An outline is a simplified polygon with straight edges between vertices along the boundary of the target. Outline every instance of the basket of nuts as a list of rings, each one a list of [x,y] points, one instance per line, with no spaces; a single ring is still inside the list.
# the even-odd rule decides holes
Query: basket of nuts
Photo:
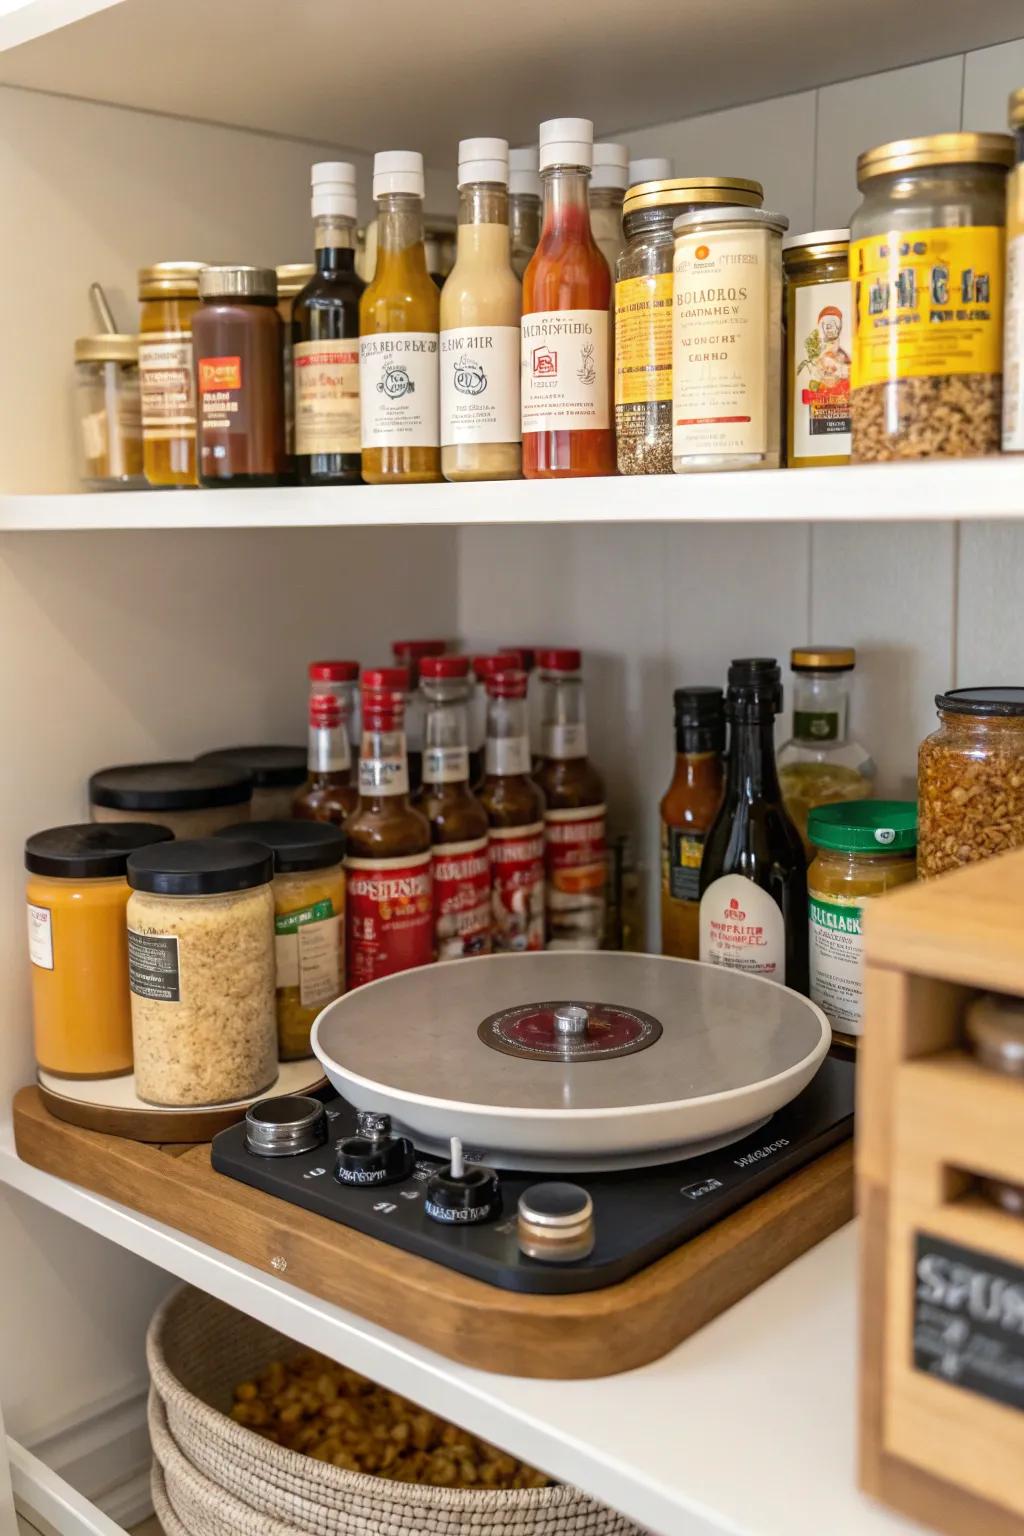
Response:
[[[155,1458],[154,1485],[185,1536],[270,1536],[526,1536],[640,1536],[636,1525],[575,1489],[560,1485],[477,1437],[359,1375],[309,1351],[204,1293],[183,1287],[162,1304],[150,1326],[146,1347],[151,1379],[150,1425]]]

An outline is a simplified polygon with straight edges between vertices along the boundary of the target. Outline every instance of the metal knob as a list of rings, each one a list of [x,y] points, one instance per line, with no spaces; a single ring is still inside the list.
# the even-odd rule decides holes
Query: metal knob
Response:
[[[562,1037],[571,1037],[575,1038],[583,1036],[587,1033],[589,1018],[587,1010],[582,1006],[570,1004],[555,1010],[553,1021],[555,1034]]]
[[[324,1106],[320,1101],[307,1096],[289,1095],[260,1101],[250,1106],[245,1118],[246,1149],[257,1156],[270,1157],[291,1156],[313,1150],[327,1142],[328,1130]]]
[[[357,1134],[371,1140],[385,1138],[391,1136],[391,1118],[388,1113],[363,1110],[356,1113]]]

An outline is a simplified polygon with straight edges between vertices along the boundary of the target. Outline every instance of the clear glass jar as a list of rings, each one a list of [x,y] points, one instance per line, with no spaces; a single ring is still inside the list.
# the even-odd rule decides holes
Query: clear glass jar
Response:
[[[777,762],[786,808],[802,835],[810,858],[812,850],[808,840],[808,814],[814,807],[835,802],[865,800],[872,795],[876,767],[867,749],[848,735],[850,678],[857,660],[853,647],[796,647],[791,653],[791,666],[794,672],[793,735],[778,751]]]
[[[918,767],[918,787],[920,811],[919,872],[923,879],[1024,845],[1024,687],[961,688],[935,697],[941,726],[920,745]]]
[[[251,821],[275,821],[291,819],[295,795],[307,778],[307,751],[305,747],[277,745],[257,745],[217,749],[199,755],[195,761],[199,764],[211,763],[231,767],[252,778]]]
[[[850,398],[852,311],[849,271],[849,229],[832,229],[785,237],[782,244],[785,290],[786,378],[786,463],[790,467],[841,465],[851,461]]]
[[[1015,159],[1013,141],[1007,134],[950,133],[886,143],[859,156],[857,181],[864,197],[851,222],[850,274],[853,282],[852,457],[855,462],[982,455],[997,451],[1000,445],[1003,333],[1003,256],[1007,169]]]
[[[94,823],[149,821],[167,827],[179,839],[204,838],[251,815],[253,784],[249,773],[234,766],[217,763],[170,762],[119,766],[101,770],[89,777],[90,816]]]
[[[139,270],[140,327],[139,358],[144,472],[147,482],[154,487],[191,487],[197,484],[195,445],[196,413],[191,330],[192,318],[199,306],[198,281],[204,263],[172,260]]]
[[[89,489],[125,489],[143,486],[143,457],[137,337],[118,333],[79,338],[74,345],[77,409],[80,432],[80,479]]]

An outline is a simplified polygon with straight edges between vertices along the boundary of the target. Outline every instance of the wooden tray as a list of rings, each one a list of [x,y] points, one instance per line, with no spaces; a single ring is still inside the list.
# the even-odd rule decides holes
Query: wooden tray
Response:
[[[26,1162],[65,1179],[71,1168],[82,1186],[158,1220],[251,1265],[470,1366],[507,1374],[553,1378],[583,1378],[615,1374],[658,1358],[851,1218],[853,1205],[852,1144],[845,1142],[684,1246],[616,1286],[573,1296],[529,1296],[503,1291],[388,1245],[213,1172],[208,1145],[168,1150],[86,1130],[55,1120],[44,1107],[37,1087],[21,1089],[13,1104],[17,1152]]]

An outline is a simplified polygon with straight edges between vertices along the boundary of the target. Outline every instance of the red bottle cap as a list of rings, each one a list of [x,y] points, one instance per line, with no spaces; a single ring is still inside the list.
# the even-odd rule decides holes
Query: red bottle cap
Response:
[[[487,678],[496,670],[522,669],[522,658],[518,651],[509,650],[492,654],[475,656],[471,659],[473,672],[478,679],[486,682]]]
[[[309,703],[309,721],[311,726],[325,729],[340,726],[342,722],[342,705],[336,695],[326,693],[311,695]]]
[[[447,651],[448,645],[447,641],[442,639],[427,639],[425,640],[401,640],[392,642],[392,651],[395,659],[401,661],[416,660],[429,656],[441,656]]]
[[[578,649],[564,648],[542,648],[537,651],[536,656],[538,665],[545,670],[568,673],[577,672],[581,669],[581,654]]]
[[[308,668],[309,681],[330,682],[348,682],[358,680],[360,667],[358,662],[343,660],[312,661]]]
[[[538,648],[530,646],[513,645],[501,648],[502,654],[512,654],[520,657],[523,668],[528,674],[534,670]]]
[[[409,671],[404,667],[383,667],[364,670],[362,676],[362,692],[364,696],[370,693],[397,693],[404,697],[409,687]]]
[[[404,719],[406,694],[409,688],[409,672],[403,667],[385,667],[364,671],[362,678],[362,717],[364,730],[388,731],[401,729]]]
[[[420,677],[431,679],[459,679],[468,677],[469,667],[469,658],[464,655],[452,655],[434,656],[423,657],[420,666]]]
[[[486,690],[490,698],[525,699],[527,691],[527,673],[520,667],[507,667],[491,671],[486,678]]]

